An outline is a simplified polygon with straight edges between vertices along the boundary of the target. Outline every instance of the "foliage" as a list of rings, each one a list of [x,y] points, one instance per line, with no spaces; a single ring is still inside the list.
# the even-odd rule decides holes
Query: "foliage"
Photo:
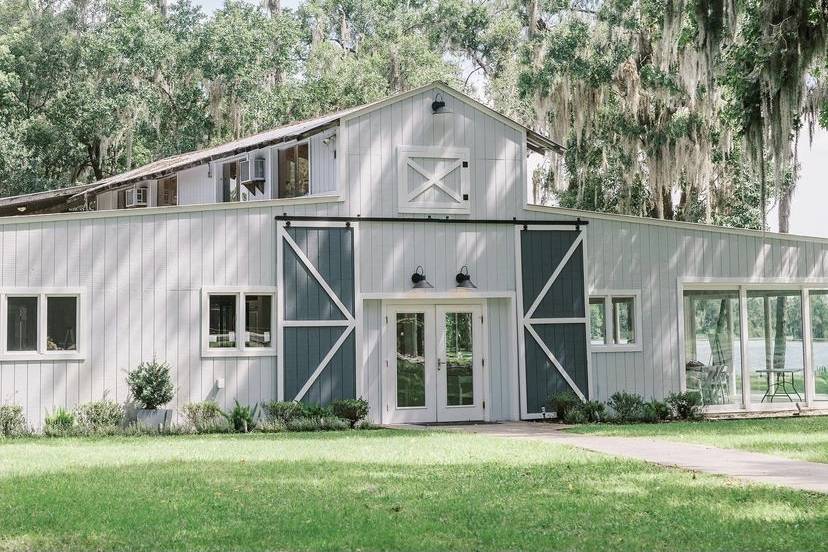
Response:
[[[345,399],[334,401],[330,406],[332,413],[337,417],[348,421],[351,428],[355,427],[357,423],[362,421],[368,416],[369,410],[369,406],[366,400],[360,398],[358,399]]]
[[[0,436],[7,437],[13,437],[29,434],[29,430],[21,405],[8,404],[6,405],[0,405]]]
[[[331,410],[330,406],[323,406],[316,404],[303,403],[303,408],[302,417],[311,418],[327,418],[334,417],[333,411]]]
[[[676,418],[682,420],[695,420],[702,417],[701,409],[702,405],[701,398],[698,393],[690,392],[685,392],[681,393],[671,393],[666,400]]]
[[[237,432],[247,433],[256,428],[256,417],[258,410],[258,402],[252,407],[248,405],[241,405],[238,400],[234,400],[234,408],[228,413],[224,413],[225,417],[230,424],[233,430]]]
[[[610,398],[607,404],[614,412],[614,419],[621,423],[628,423],[641,420],[644,408],[644,400],[640,395],[623,392],[615,392]]]
[[[650,423],[662,422],[668,420],[671,416],[671,408],[666,402],[660,401],[654,399],[644,403],[642,409],[642,421]]]
[[[576,408],[581,404],[581,400],[575,393],[570,390],[566,390],[566,391],[554,393],[549,398],[547,406],[554,412],[555,412],[558,419],[564,420],[570,410]]]
[[[599,401],[594,400],[590,400],[583,403],[580,407],[580,409],[585,415],[587,422],[594,423],[600,422],[605,419],[606,409],[605,404]]]
[[[51,414],[46,417],[44,423],[44,434],[51,436],[59,436],[71,434],[75,427],[75,414],[61,407],[59,407]]]
[[[77,423],[81,430],[90,433],[105,433],[114,432],[123,425],[125,412],[123,406],[113,401],[104,399],[104,400],[88,402],[78,406],[75,412],[75,416]]]
[[[564,423],[574,425],[587,423],[589,420],[583,408],[576,406],[565,411],[564,417],[560,418]]]
[[[296,418],[304,416],[305,410],[305,405],[298,401],[275,401],[273,402],[265,403],[264,408],[268,418],[273,421],[285,424]]]
[[[137,368],[128,372],[127,381],[132,397],[139,406],[146,409],[154,410],[172,400],[174,393],[174,387],[171,380],[170,367],[166,362],[160,363],[155,360],[140,363]]]
[[[333,431],[351,428],[349,422],[333,416],[328,417],[307,417],[295,418],[286,424],[286,429],[289,431],[301,432],[324,431]]]
[[[223,416],[223,412],[217,403],[213,401],[202,401],[204,402],[189,403],[184,406],[183,411],[187,426],[197,433],[215,433],[228,431],[230,427],[227,419]]]

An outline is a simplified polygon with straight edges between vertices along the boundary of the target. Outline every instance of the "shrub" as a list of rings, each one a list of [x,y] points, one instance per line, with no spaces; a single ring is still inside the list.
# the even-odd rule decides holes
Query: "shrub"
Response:
[[[75,424],[75,416],[72,412],[60,407],[50,415],[45,418],[44,429],[44,434],[51,436],[62,436],[67,435],[73,432]]]
[[[610,406],[615,413],[615,418],[618,422],[625,423],[634,422],[642,419],[644,404],[644,400],[640,395],[623,392],[617,392],[611,396],[607,404]]]
[[[228,431],[230,428],[229,424],[218,404],[213,401],[202,401],[204,402],[190,403],[185,405],[183,410],[186,421],[189,428],[198,433],[214,433]]]
[[[694,420],[702,418],[702,403],[701,398],[698,393],[692,392],[685,392],[683,393],[672,393],[668,396],[666,401],[672,410],[674,416],[679,419],[686,420]]]
[[[258,402],[252,408],[248,405],[242,405],[235,399],[235,405],[232,411],[223,415],[228,421],[233,429],[238,432],[242,432],[246,433],[252,431],[255,427],[255,420],[258,409]]]
[[[268,418],[273,421],[285,424],[294,419],[304,416],[305,406],[303,403],[296,401],[277,401],[264,404],[264,407]]]
[[[567,409],[562,421],[565,423],[570,424],[583,424],[589,421],[587,416],[583,408],[579,407]]]
[[[584,403],[580,406],[579,410],[581,410],[585,416],[587,422],[594,423],[600,422],[605,418],[606,410],[605,404],[599,401],[592,400]]]
[[[664,421],[670,418],[671,410],[667,403],[653,399],[651,401],[644,403],[642,410],[642,420],[646,422],[653,423]]]
[[[124,410],[123,406],[113,401],[107,400],[102,400],[85,403],[79,406],[75,411],[75,416],[78,426],[83,430],[95,433],[112,433],[118,430],[123,423],[124,417]]]
[[[557,418],[560,420],[565,420],[570,409],[580,406],[582,401],[580,399],[575,393],[570,390],[556,393],[551,395],[548,401],[549,408],[556,413]]]
[[[325,431],[342,430],[350,427],[348,422],[335,417],[316,417],[312,418],[306,417],[300,417],[292,420],[286,424],[286,429],[289,431],[303,432],[316,431]]]
[[[334,416],[348,421],[351,428],[355,427],[357,423],[361,421],[367,417],[369,410],[368,402],[361,398],[357,399],[346,399],[334,401],[330,406]]]
[[[174,394],[174,389],[171,379],[169,366],[166,362],[160,363],[154,360],[140,363],[137,368],[128,372],[127,381],[132,397],[138,405],[145,409],[153,410],[170,402]]]
[[[329,418],[334,416],[334,415],[330,407],[318,405],[319,404],[311,404],[301,403],[303,408],[302,417],[309,418]]]
[[[286,431],[287,427],[285,423],[279,420],[273,419],[266,419],[266,420],[258,422],[256,426],[256,431],[264,433],[278,433]]]
[[[2,405],[0,408],[0,436],[8,437],[25,435],[29,433],[22,407],[18,405]]]

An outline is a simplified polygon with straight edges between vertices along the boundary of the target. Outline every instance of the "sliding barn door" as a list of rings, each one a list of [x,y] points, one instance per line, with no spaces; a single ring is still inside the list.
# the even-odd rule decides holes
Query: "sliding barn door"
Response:
[[[526,418],[537,417],[553,393],[570,390],[583,399],[588,398],[588,381],[587,310],[585,290],[583,233],[574,227],[518,227],[519,269],[519,306],[522,321],[521,328],[522,415]]]
[[[338,399],[356,397],[356,338],[355,253],[354,228],[350,226],[304,226],[286,223],[279,228],[281,285],[279,289],[282,331],[278,363],[282,384],[280,395],[284,400],[299,400],[310,403],[325,404]]]

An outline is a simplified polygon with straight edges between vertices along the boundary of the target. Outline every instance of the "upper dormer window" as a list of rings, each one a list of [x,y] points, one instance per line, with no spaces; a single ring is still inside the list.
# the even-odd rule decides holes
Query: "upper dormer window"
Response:
[[[278,150],[278,198],[284,198],[300,197],[310,194],[310,150],[308,142],[303,142]]]

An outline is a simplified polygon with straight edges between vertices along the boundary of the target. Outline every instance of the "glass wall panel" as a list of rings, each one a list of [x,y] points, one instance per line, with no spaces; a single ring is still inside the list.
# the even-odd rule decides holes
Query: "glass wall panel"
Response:
[[[612,297],[614,340],[614,344],[631,344],[636,342],[634,319],[634,299],[631,297]]]
[[[209,295],[209,348],[236,348],[236,295]]]
[[[828,401],[828,290],[810,290],[810,313],[812,344],[812,364],[814,372],[815,388],[815,400],[822,401]]]
[[[804,358],[802,338],[802,313],[801,294],[799,290],[752,290],[747,292],[748,327],[749,331],[748,352],[750,374],[751,402],[756,403],[785,402],[804,401]]]
[[[47,351],[73,351],[77,349],[77,297],[47,297],[46,301],[47,311],[47,336],[46,347]]]
[[[696,392],[702,397],[704,405],[716,405],[720,404],[741,405],[742,383],[740,349],[739,295],[737,291],[692,290],[684,292],[684,333],[686,372],[686,387],[688,392]]]
[[[7,350],[12,351],[37,351],[38,305],[38,297],[8,297],[7,302]]]

